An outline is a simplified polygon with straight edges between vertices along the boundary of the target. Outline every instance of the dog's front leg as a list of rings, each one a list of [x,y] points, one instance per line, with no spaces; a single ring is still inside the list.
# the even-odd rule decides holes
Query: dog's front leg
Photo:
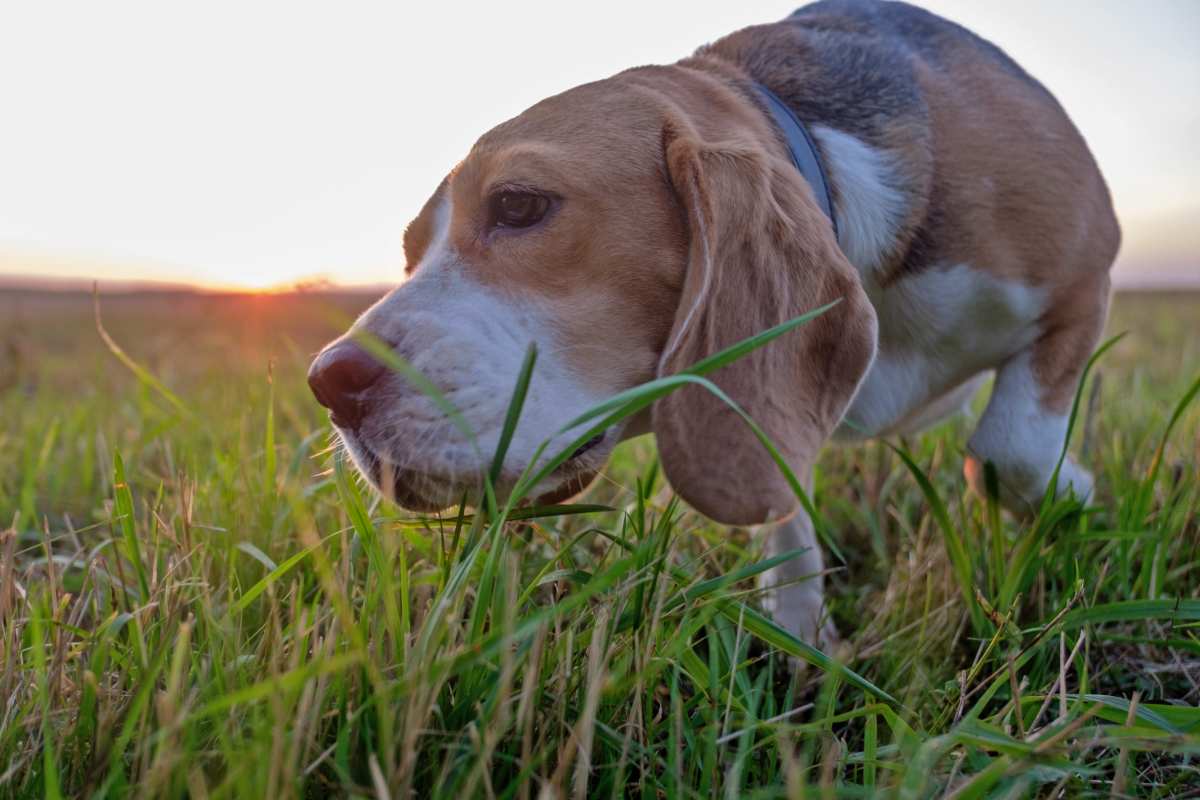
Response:
[[[824,608],[823,557],[809,516],[802,509],[789,521],[777,525],[763,526],[759,534],[764,537],[764,557],[769,558],[795,550],[803,550],[800,554],[761,574],[759,584],[764,591],[763,606],[778,624],[804,641],[818,647],[830,647],[837,639],[836,631]]]

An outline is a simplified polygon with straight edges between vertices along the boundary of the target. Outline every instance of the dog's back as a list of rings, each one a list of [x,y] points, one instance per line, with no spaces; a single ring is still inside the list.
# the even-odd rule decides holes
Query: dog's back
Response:
[[[801,8],[780,23],[744,29],[698,50],[697,57],[716,56],[741,64],[749,77],[770,87],[810,125],[853,137],[881,155],[887,169],[879,172],[900,211],[893,220],[886,250],[855,259],[853,242],[846,253],[880,287],[939,264],[972,262],[977,268],[1034,285],[1073,284],[1077,273],[1107,273],[1119,246],[1119,231],[1105,182],[1081,135],[1051,93],[998,47],[957,24],[906,3],[871,0],[824,0]],[[817,144],[830,150],[827,136]]]
[[[814,32],[849,34],[853,36],[881,39],[920,55],[927,62],[950,67],[965,47],[973,47],[975,56],[981,55],[991,60],[1003,70],[1044,90],[1039,83],[997,46],[956,23],[904,2],[881,2],[877,0],[822,0],[796,10],[786,21]],[[844,38],[839,44],[846,45]]]

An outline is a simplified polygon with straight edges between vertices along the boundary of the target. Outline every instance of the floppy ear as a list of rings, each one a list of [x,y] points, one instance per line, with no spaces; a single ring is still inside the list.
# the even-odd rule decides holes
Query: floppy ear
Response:
[[[732,142],[711,146],[667,129],[664,139],[669,178],[687,217],[689,232],[687,270],[673,327],[659,365],[659,376],[671,375],[754,334],[836,300],[841,301],[826,313],[711,374],[710,378],[760,425],[802,480],[846,410],[875,355],[877,318],[857,275],[837,245],[830,224],[794,167],[751,143]],[[731,408],[700,386],[687,386],[658,401],[651,412],[664,472],[677,493],[706,516],[727,524],[757,524],[788,516],[799,502],[773,458]]]

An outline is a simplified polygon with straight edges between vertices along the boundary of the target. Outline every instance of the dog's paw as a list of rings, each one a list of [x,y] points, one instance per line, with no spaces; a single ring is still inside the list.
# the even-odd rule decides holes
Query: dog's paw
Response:
[[[1056,490],[1056,496],[1060,498],[1068,495],[1072,491],[1075,497],[1081,501],[1086,502],[1091,495],[1094,487],[1094,480],[1092,474],[1086,469],[1078,465],[1072,458],[1068,457],[1064,461],[1059,473]]]
[[[1030,465],[1007,465],[996,468],[1000,504],[1019,516],[1033,515],[1039,508],[1053,473],[1053,464],[1036,466]],[[1090,496],[1095,485],[1091,473],[1069,457],[1063,461],[1057,480],[1055,495],[1060,499],[1073,492],[1077,500],[1086,501]],[[964,461],[963,472],[969,486],[981,499],[988,496],[986,470],[982,461],[973,455],[968,455]]]

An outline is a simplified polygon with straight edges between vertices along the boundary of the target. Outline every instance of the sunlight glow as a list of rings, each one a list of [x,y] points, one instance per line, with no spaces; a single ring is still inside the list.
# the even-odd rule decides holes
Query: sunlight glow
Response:
[[[621,0],[594,7],[540,0],[522,5],[391,4],[345,7],[221,2],[184,6],[142,0],[72,6],[69,22],[55,4],[8,4],[0,30],[0,97],[6,117],[0,136],[0,276],[72,268],[76,275],[263,288],[316,276],[350,284],[397,282],[403,270],[402,230],[438,183],[481,133],[544,97],[637,64],[674,61],[703,43],[747,25],[781,19],[798,4],[792,0],[645,3]],[[1192,0],[1077,0],[982,3],[975,0],[925,0],[924,5],[968,26],[1002,46],[1055,93],[1086,135],[1110,182],[1127,237],[1117,274],[1131,280],[1154,276],[1200,280],[1200,160],[1194,155],[1200,128],[1200,5]]]

